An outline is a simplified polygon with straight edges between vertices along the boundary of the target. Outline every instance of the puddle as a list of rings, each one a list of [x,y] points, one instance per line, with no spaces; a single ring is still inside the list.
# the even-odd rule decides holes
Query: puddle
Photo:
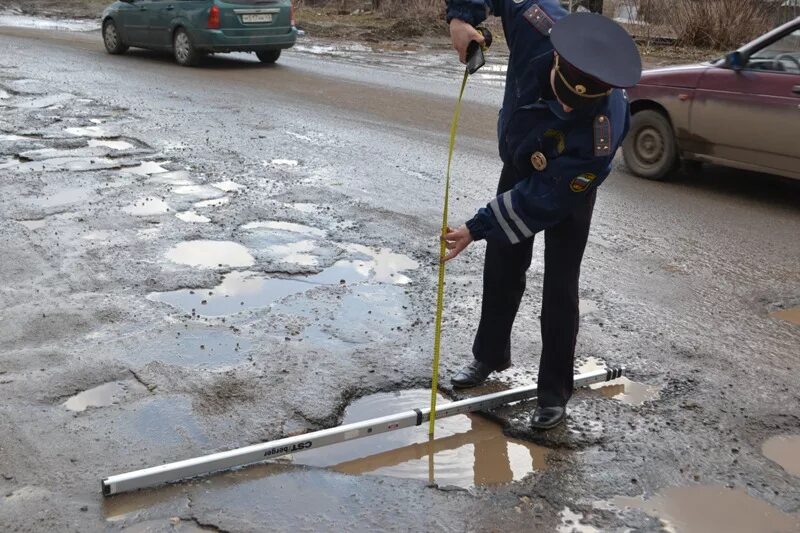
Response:
[[[404,255],[391,252],[389,248],[382,248],[377,252],[366,246],[355,244],[345,245],[345,249],[351,252],[364,254],[372,258],[371,265],[371,270],[377,282],[385,283],[389,283],[401,285],[410,283],[411,279],[399,272],[417,269],[419,265],[416,261]]]
[[[719,531],[729,533],[750,533],[756,531],[768,531],[781,532],[798,531],[800,527],[800,518],[787,514],[763,501],[752,497],[740,489],[733,490],[722,487],[709,486],[670,488],[648,500],[628,497],[617,497],[612,500],[616,507],[638,509],[660,520],[668,531],[687,533],[704,533],[712,531]]]
[[[224,205],[230,202],[230,197],[221,197],[223,198],[212,199],[199,202],[193,204],[193,207],[197,208],[216,207]]]
[[[148,182],[179,186],[188,185],[192,185],[195,183],[190,178],[190,174],[186,171],[172,171],[168,172],[156,174],[152,177],[148,179]]]
[[[88,126],[84,127],[71,127],[64,130],[67,133],[77,136],[97,138],[111,138],[118,137],[118,135],[101,126]]]
[[[769,459],[780,465],[786,472],[796,476],[800,476],[800,435],[782,435],[769,438],[762,446],[762,453]]]
[[[28,138],[21,136],[0,134],[0,141],[12,141],[25,140]],[[0,91],[0,98],[2,98],[2,91]]]
[[[800,307],[795,307],[795,308],[778,311],[771,313],[770,316],[783,320],[788,321],[795,324],[800,325]]]
[[[46,219],[33,219],[31,220],[17,220],[17,222],[24,226],[28,229],[32,231],[42,228],[46,226]]]
[[[313,214],[319,212],[320,208],[317,204],[309,203],[290,203],[285,205],[300,212],[308,214]]]
[[[266,252],[276,257],[279,261],[304,266],[315,266],[318,262],[316,257],[308,252],[314,251],[317,247],[315,241],[309,240],[304,240],[286,244],[274,245],[267,248]]]
[[[577,368],[577,374],[582,374],[592,372],[599,370],[606,370],[607,366],[605,362],[597,358],[593,357],[588,357],[584,363],[580,364]]]
[[[73,396],[62,404],[67,410],[78,412],[82,412],[91,407],[105,407],[116,403],[128,390],[128,384],[120,382],[111,382],[92,388]],[[139,388],[144,389],[144,387],[137,384]]]
[[[193,211],[184,211],[176,214],[176,217],[186,222],[197,223],[206,223],[210,222],[210,219],[204,216],[200,215]]]
[[[157,361],[178,366],[211,370],[232,367],[245,361],[250,350],[250,342],[244,338],[225,331],[211,328],[184,328],[174,332],[152,337],[145,342],[126,347],[125,352],[135,363],[147,364],[152,361]]]
[[[436,440],[429,443],[426,426],[413,427],[296,454],[293,459],[296,464],[324,467],[347,474],[370,474],[412,479],[434,480],[441,486],[452,485],[465,488],[488,485],[495,485],[522,480],[529,472],[546,468],[545,459],[550,450],[529,443],[504,436],[500,426],[476,415],[460,415],[436,421]],[[423,389],[389,393],[380,393],[362,398],[352,403],[345,412],[343,424],[379,417],[429,405],[431,392]],[[445,399],[440,396],[438,402],[445,403]],[[429,460],[433,452],[433,462]]]
[[[159,198],[146,198],[136,203],[125,207],[124,206],[123,211],[131,215],[138,216],[150,216],[163,214],[170,211],[170,207],[166,202]]]
[[[104,140],[92,139],[88,141],[88,147],[105,147],[120,151],[134,148],[133,144],[126,141],[120,141]]]
[[[75,187],[62,189],[50,194],[29,198],[30,202],[40,207],[48,208],[58,206],[71,204],[84,201],[92,196],[93,191],[84,187]]]
[[[82,156],[66,156],[36,161],[18,162],[14,165],[8,166],[14,166],[16,171],[76,171],[74,172],[120,168],[120,163],[104,157]]]
[[[268,229],[284,231],[312,236],[322,237],[326,236],[327,232],[320,229],[301,224],[279,221],[257,221],[245,224],[240,228],[244,230],[249,230]]]
[[[212,186],[222,191],[227,192],[235,192],[246,188],[245,186],[241,185],[230,180],[222,181],[221,182],[213,183]]]
[[[556,531],[559,533],[601,533],[601,530],[589,525],[583,524],[580,522],[584,519],[584,515],[580,513],[572,511],[569,507],[564,507],[564,509],[559,513],[560,523]]]
[[[22,109],[41,109],[45,108],[52,109],[60,109],[54,106],[76,99],[74,95],[67,93],[58,93],[60,94],[49,95],[18,103],[14,107]]]
[[[204,268],[214,268],[226,266],[233,267],[247,267],[255,265],[255,260],[245,247],[240,244],[229,241],[196,240],[178,243],[166,253],[166,258],[175,263]]]
[[[187,196],[192,196],[198,199],[217,199],[224,195],[224,192],[216,188],[203,185],[183,185],[181,186],[177,186],[170,191],[175,194]]]
[[[641,405],[646,402],[658,399],[661,387],[634,382],[624,376],[617,379],[602,383],[591,385],[590,388],[597,391],[605,397],[616,399],[625,404],[636,406]]]
[[[152,161],[142,162],[139,166],[125,168],[123,172],[144,176],[149,176],[155,174],[165,173],[169,171],[161,166],[170,162],[162,162],[160,163]]]
[[[112,237],[112,233],[109,231],[105,231],[102,230],[90,232],[80,238],[84,240],[93,241],[108,241]]]
[[[296,167],[300,164],[297,160],[281,159],[274,159],[268,162],[264,160],[264,165],[266,166],[270,165],[275,166]]]

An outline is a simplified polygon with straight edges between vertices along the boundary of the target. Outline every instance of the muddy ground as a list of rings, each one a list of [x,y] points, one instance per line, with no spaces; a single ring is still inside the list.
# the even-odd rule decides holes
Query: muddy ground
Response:
[[[302,42],[269,69],[245,55],[209,58],[200,69],[180,69],[166,56],[136,50],[118,58],[105,55],[97,33],[2,28],[0,34],[0,238],[4,245],[0,268],[6,281],[0,295],[0,524],[4,530],[257,531],[307,530],[636,531],[796,531],[800,526],[800,489],[796,461],[800,431],[798,288],[800,192],[797,184],[764,176],[709,168],[671,183],[646,183],[618,166],[599,195],[581,286],[582,327],[577,350],[582,366],[626,366],[632,383],[577,393],[566,426],[542,435],[527,429],[528,405],[517,405],[487,414],[496,425],[479,418],[442,422],[431,484],[418,434],[361,446],[357,452],[310,455],[150,491],[103,499],[99,480],[111,474],[327,427],[413,400],[429,385],[439,217],[448,125],[460,68],[432,49],[414,51]],[[499,169],[492,127],[502,92],[500,63],[492,63],[470,84],[456,155],[452,220],[464,220],[489,199]],[[468,360],[478,310],[482,244],[448,267],[442,384]],[[543,247],[539,244],[513,341],[515,366],[475,393],[530,383],[535,379],[539,350],[538,317]]]

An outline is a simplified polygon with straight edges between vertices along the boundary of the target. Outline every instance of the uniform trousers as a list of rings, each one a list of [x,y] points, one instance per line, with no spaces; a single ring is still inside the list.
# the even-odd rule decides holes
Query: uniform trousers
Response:
[[[573,392],[574,353],[579,326],[579,301],[578,288],[581,264],[588,237],[596,195],[594,188],[581,204],[573,209],[562,221],[544,231],[545,246],[544,277],[540,319],[542,346],[538,377],[538,405],[542,407],[565,406]],[[481,317],[473,346],[473,356],[479,361],[494,369],[505,369],[511,362],[510,334],[526,287],[527,272],[531,264],[534,237],[513,245],[488,241],[486,250],[483,280],[483,295]],[[502,194],[524,178],[513,166],[505,165],[502,170],[497,193]]]

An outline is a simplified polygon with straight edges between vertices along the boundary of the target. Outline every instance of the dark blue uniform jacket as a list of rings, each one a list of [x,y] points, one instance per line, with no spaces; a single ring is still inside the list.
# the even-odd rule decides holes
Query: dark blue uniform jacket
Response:
[[[561,221],[595,188],[601,184],[611,171],[612,160],[629,128],[629,107],[624,90],[616,89],[608,96],[599,99],[590,107],[565,113],[552,92],[550,74],[554,61],[553,49],[549,37],[549,30],[556,21],[568,14],[556,0],[447,0],[448,21],[456,17],[475,26],[485,20],[488,11],[501,18],[510,52],[504,100],[498,122],[499,153],[503,163],[515,167],[518,175],[526,176],[512,189],[500,195],[479,211],[467,224],[473,238],[515,244]]]

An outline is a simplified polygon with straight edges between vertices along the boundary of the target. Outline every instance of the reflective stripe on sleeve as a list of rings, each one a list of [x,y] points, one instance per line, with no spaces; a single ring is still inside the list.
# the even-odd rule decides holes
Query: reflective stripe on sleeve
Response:
[[[520,240],[516,234],[509,225],[501,211],[497,198],[496,198],[489,203],[489,206],[498,222],[505,233],[511,244],[517,244]]]
[[[515,224],[525,238],[531,238],[534,234],[528,227],[514,210],[512,204],[511,191],[507,191],[502,196],[504,206],[510,218]]]

